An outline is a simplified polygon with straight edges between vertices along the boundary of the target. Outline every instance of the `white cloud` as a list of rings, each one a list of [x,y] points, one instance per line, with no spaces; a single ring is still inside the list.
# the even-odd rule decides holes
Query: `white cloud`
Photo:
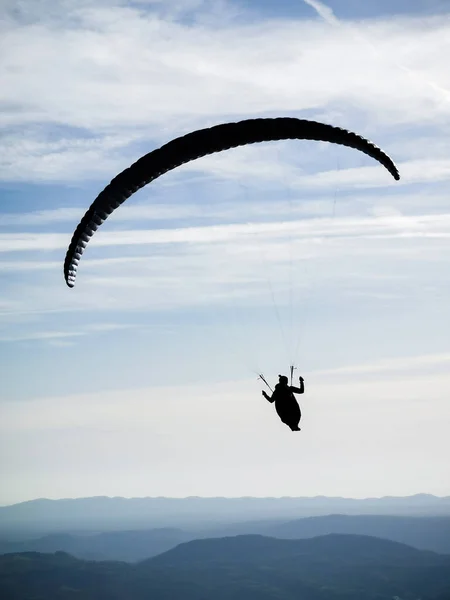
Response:
[[[399,216],[413,212],[417,214],[444,212],[448,206],[448,196],[445,188],[435,192],[435,187],[419,192],[403,187],[401,193],[393,193],[398,191],[396,185],[388,186],[381,197],[376,188],[363,193],[342,195],[342,189],[337,187],[333,193],[310,196],[300,190],[284,191],[276,198],[263,202],[248,182],[242,184],[238,183],[231,185],[222,198],[217,197],[217,186],[211,186],[210,191],[205,192],[208,202],[200,200],[194,204],[176,196],[177,203],[173,203],[173,195],[167,195],[167,203],[161,200],[161,189],[144,188],[140,202],[127,201],[109,217],[108,224],[118,224],[132,222],[140,225],[144,222],[169,221],[178,227],[182,221],[196,220],[200,224],[217,223],[256,222],[269,219],[276,220],[284,219],[291,220],[296,217],[330,217],[337,208],[340,216],[356,216],[365,215],[378,217],[389,216]],[[6,229],[10,227],[20,227],[24,229],[30,227],[53,226],[61,222],[75,228],[93,198],[86,198],[86,208],[73,208],[69,207],[26,212],[4,213],[0,215],[0,227]],[[7,268],[8,263],[2,262],[0,268]],[[105,227],[100,230],[100,235],[104,235]],[[162,195],[166,195],[163,186]]]
[[[450,354],[439,354],[435,355],[413,356],[381,360],[370,364],[354,365],[321,371],[316,372],[315,375],[320,377],[330,375],[330,376],[339,375],[347,376],[351,375],[364,377],[373,374],[377,376],[383,374],[386,378],[394,375],[402,377],[405,371],[413,372],[416,378],[418,372],[421,376],[430,374],[430,370],[436,369],[443,369],[447,372],[450,361]]]
[[[296,298],[308,292],[318,297],[330,294],[360,302],[413,302],[422,296],[429,302],[432,296],[439,300],[447,289],[445,276],[450,248],[450,214],[406,216],[387,210],[378,217],[312,219],[293,221],[141,230],[104,231],[96,235],[81,262],[77,286],[69,291],[63,282],[62,263],[69,236],[61,234],[0,234],[0,248],[10,256],[21,253],[17,263],[19,272],[28,272],[28,280],[18,285],[5,279],[3,290],[4,305],[0,312],[7,314],[98,311],[169,310],[221,305],[266,306],[271,286],[278,302],[284,307],[289,300],[289,288]],[[5,275],[12,273],[16,261],[10,260],[2,264]],[[31,251],[35,256],[34,260],[23,258]],[[60,253],[60,262],[54,260],[54,251]],[[44,262],[46,252],[51,260]]]
[[[378,372],[378,381],[365,380],[360,372],[350,373],[338,383],[313,374],[306,381],[306,393],[301,399],[303,413],[302,432],[294,435],[280,423],[272,406],[261,399],[259,383],[247,381],[221,382],[215,385],[138,389],[60,397],[45,397],[26,402],[2,404],[1,436],[9,445],[10,467],[14,466],[13,480],[29,481],[26,488],[21,484],[21,497],[100,495],[122,495],[125,488],[129,496],[162,495],[275,495],[301,496],[322,494],[360,497],[423,492],[423,488],[442,496],[447,488],[442,478],[450,448],[447,432],[450,421],[448,398],[450,379],[445,372],[433,377],[417,374],[421,365],[426,366],[431,360],[427,356],[410,361],[410,367],[394,383],[389,376],[389,364]],[[39,480],[32,475],[37,465],[47,465]],[[301,479],[289,477],[289,471],[300,468],[301,463]],[[58,488],[47,487],[58,472]],[[191,483],[187,486],[183,474],[187,470]],[[150,481],[142,473],[152,473]]]
[[[335,15],[332,9],[323,3],[316,0],[303,0],[306,4],[312,7],[324,20],[332,25],[340,25],[339,21]]]
[[[391,64],[407,74],[412,79],[417,81],[422,85],[429,86],[443,101],[450,102],[450,91],[423,75],[423,71],[411,68],[400,62],[395,59],[395,55],[398,55],[398,47],[388,48],[385,53],[383,49],[392,44],[392,40],[383,40],[382,44],[375,43],[371,42],[368,36],[360,33],[361,29],[355,27],[351,24],[342,22],[337,18],[332,9],[322,2],[318,0],[302,0],[308,5],[312,7],[324,21],[333,26],[341,28],[347,33],[350,33],[357,41],[371,50],[374,55],[378,57],[388,65]],[[426,36],[428,32],[424,31],[426,25],[422,16],[418,22],[420,25],[420,29]],[[440,17],[434,17],[429,23],[436,23]]]
[[[58,208],[25,213],[21,212],[0,214],[0,226],[3,227],[13,226],[44,225],[53,224],[61,222],[70,222],[74,221],[80,217],[80,210],[75,208]]]
[[[102,323],[100,324],[94,324],[69,331],[42,331],[34,332],[28,331],[25,333],[8,336],[4,336],[0,335],[0,342],[37,341],[61,341],[68,338],[90,335],[94,333],[103,333],[132,328],[134,326],[130,325],[113,323]]]
[[[307,238],[317,239],[328,238],[375,239],[380,238],[417,237],[446,238],[450,236],[450,214],[407,216],[389,211],[376,218],[322,218],[273,222],[214,225],[160,229],[103,231],[93,236],[90,242],[90,247],[116,246],[190,244],[217,244],[225,242],[250,241],[251,245],[261,246],[263,242],[275,242],[294,243],[289,234],[295,234],[298,243]],[[0,237],[0,252],[44,251],[66,249],[69,241],[67,234],[28,233],[2,233]]]
[[[208,23],[186,25],[176,20],[165,20],[152,13],[118,5],[67,3],[67,23],[59,22],[59,28],[41,12],[38,22],[5,25],[3,33],[2,90],[2,123],[8,130],[6,150],[0,158],[0,175],[5,179],[46,179],[59,181],[76,176],[94,177],[113,172],[120,166],[120,151],[127,154],[131,141],[145,141],[149,149],[183,132],[220,121],[258,114],[278,114],[311,112],[313,117],[328,119],[334,112],[333,122],[378,139],[381,147],[389,135],[389,129],[403,124],[414,127],[421,123],[445,125],[450,107],[434,89],[365,51],[364,45],[340,28],[331,28],[323,23],[281,20],[238,24],[225,19],[221,25]],[[357,24],[360,37],[370,37],[376,46],[417,72],[431,72],[441,88],[450,87],[445,52],[450,23],[445,15],[429,19],[399,18]],[[51,137],[45,126],[59,125],[62,129]]]

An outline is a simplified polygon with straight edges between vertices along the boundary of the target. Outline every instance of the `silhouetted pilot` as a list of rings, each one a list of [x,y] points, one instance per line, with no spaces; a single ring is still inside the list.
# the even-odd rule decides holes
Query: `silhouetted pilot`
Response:
[[[303,377],[299,376],[300,388],[288,385],[288,377],[279,374],[279,383],[277,383],[271,397],[263,390],[262,394],[270,403],[275,402],[276,411],[282,422],[289,426],[292,431],[300,431],[299,424],[301,417],[301,411],[294,394],[304,394],[304,381]]]

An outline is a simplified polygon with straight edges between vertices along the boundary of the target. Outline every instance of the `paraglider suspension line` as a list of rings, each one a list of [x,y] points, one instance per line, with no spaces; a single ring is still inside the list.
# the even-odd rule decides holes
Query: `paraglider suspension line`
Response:
[[[259,374],[258,377],[259,380],[260,378],[269,389],[273,394],[273,389],[271,387],[268,383],[263,375],[264,374]]]
[[[292,387],[293,381],[293,373],[295,369],[296,371],[296,367],[293,365],[291,365],[290,368],[290,384]]]

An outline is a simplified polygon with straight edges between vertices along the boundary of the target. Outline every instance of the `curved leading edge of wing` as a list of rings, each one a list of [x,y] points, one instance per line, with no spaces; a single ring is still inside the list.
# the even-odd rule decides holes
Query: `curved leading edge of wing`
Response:
[[[348,146],[369,155],[383,165],[396,180],[400,179],[399,171],[390,157],[372,142],[353,132],[337,127],[319,122],[289,117],[249,119],[238,122],[221,124],[208,128],[195,131],[171,141],[157,149],[145,155],[114,178],[95,199],[75,230],[66,254],[64,265],[64,277],[69,288],[74,286],[78,265],[87,244],[97,229],[108,217],[119,206],[136,191],[167,172],[185,163],[213,153],[244,145],[260,142],[293,139],[298,139],[322,141]]]

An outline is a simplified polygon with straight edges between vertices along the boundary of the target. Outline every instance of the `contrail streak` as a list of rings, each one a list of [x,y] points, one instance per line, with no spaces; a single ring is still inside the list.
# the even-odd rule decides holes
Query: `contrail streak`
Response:
[[[440,95],[446,100],[450,100],[450,92],[444,88],[424,77],[408,67],[390,58],[389,59],[371,42],[359,33],[351,25],[343,24],[336,16],[331,8],[319,0],[303,0],[303,2],[313,8],[324,21],[333,26],[347,29],[357,40],[367,45],[377,57],[381,58],[385,61],[389,62],[407,74],[421,83],[427,85]]]

